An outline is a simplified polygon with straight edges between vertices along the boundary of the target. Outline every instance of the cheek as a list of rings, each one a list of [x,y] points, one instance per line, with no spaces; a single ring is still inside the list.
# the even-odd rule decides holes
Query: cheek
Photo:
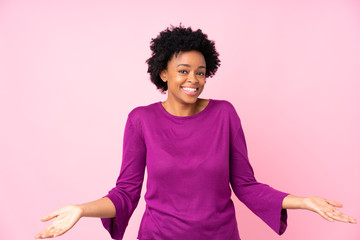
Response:
[[[172,88],[173,89],[180,89],[180,86],[183,85],[184,81],[182,77],[177,76],[172,78],[170,78],[172,79],[168,81],[168,87]]]
[[[183,84],[184,80],[186,80],[186,77],[182,76],[175,76],[174,80],[175,84],[179,84],[177,85]]]

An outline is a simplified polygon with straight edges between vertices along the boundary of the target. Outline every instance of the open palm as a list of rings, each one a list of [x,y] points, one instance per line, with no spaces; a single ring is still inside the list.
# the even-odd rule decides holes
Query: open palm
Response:
[[[58,209],[52,213],[42,218],[41,221],[45,222],[51,219],[55,218],[53,222],[46,228],[41,232],[35,236],[36,239],[41,238],[49,238],[59,236],[63,234],[72,228],[78,221],[81,218],[82,214],[82,210],[80,207],[73,205],[67,205]]]
[[[340,203],[320,197],[316,196],[311,197],[307,198],[306,199],[304,203],[306,207],[305,208],[315,212],[317,213],[325,219],[332,222],[336,220],[337,221],[352,223],[356,223],[356,219],[345,214],[338,210],[337,208],[341,208],[343,205]]]

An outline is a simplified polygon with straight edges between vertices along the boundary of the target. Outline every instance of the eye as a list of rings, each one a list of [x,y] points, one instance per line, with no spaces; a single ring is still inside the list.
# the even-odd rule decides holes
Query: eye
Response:
[[[198,75],[203,76],[206,74],[203,72],[198,72]]]
[[[182,74],[184,74],[188,72],[185,70],[179,70],[178,72]]]

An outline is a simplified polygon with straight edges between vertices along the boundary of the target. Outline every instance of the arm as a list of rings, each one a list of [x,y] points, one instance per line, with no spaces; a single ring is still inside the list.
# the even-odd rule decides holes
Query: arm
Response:
[[[107,218],[111,218],[115,217],[116,211],[115,212],[115,207],[111,200],[107,197],[102,198],[91,202],[78,205],[77,205],[82,211],[82,217],[90,217]]]
[[[115,216],[115,207],[110,199],[106,197],[90,202],[82,204],[76,205],[67,205],[60,208],[48,215],[42,218],[41,221],[47,221],[55,218],[53,222],[46,228],[41,232],[35,236],[36,239],[41,238],[49,238],[59,236],[63,234],[69,230],[79,221],[81,217],[99,217],[110,218]]]
[[[304,209],[312,211],[317,213],[325,219],[331,222],[335,220],[338,221],[350,223],[356,223],[356,219],[347,215],[343,213],[334,207],[341,208],[342,204],[334,201],[325,199],[321,197],[314,196],[310,197],[300,197],[292,195],[288,195],[283,199],[282,208],[285,209]]]
[[[264,184],[257,182],[248,158],[247,149],[244,133],[241,126],[241,121],[233,108],[232,118],[233,128],[231,132],[235,133],[231,139],[231,183],[235,193],[239,199],[251,210],[264,221],[274,230],[281,235],[285,231],[287,223],[287,216],[286,209],[306,209],[317,213],[327,220],[331,221],[335,220],[345,222],[356,223],[356,219],[346,215],[334,207],[342,207],[342,204],[316,196],[308,197],[299,197],[278,191]],[[278,207],[277,203],[280,203]]]
[[[55,237],[63,234],[72,228],[81,217],[99,217],[105,227],[110,233],[113,238],[120,238],[123,236],[125,229],[132,214],[138,203],[143,182],[146,159],[146,147],[141,135],[141,130],[137,123],[132,121],[129,114],[124,133],[123,150],[123,159],[120,173],[115,187],[109,191],[107,195],[100,199],[87,203],[76,205],[67,205],[42,218],[42,222],[55,218],[53,222],[44,230],[35,236],[35,238],[42,238]]]
[[[275,189],[267,185],[257,181],[254,175],[254,172],[249,160],[248,155],[245,137],[241,125],[239,117],[234,112],[233,117],[233,129],[231,130],[230,157],[230,180],[233,191],[239,200],[243,203],[256,215],[261,219],[278,234],[282,235],[285,231],[287,227],[287,210],[282,208],[283,199],[289,194]]]
[[[126,124],[124,133],[123,144],[122,162],[119,176],[116,182],[116,186],[110,190],[106,197],[112,202],[115,207],[115,216],[110,217],[102,217],[101,220],[104,227],[110,234],[113,239],[122,239],[131,216],[138,204],[141,195],[141,191],[143,182],[146,163],[146,147],[142,129],[141,121],[142,115],[134,109],[129,115]]]

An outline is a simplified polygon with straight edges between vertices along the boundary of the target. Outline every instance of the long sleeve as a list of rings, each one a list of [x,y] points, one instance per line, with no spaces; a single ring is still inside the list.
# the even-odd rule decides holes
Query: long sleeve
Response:
[[[235,111],[232,115],[231,120],[232,123],[230,151],[230,182],[233,190],[238,199],[242,202],[255,214],[260,218],[279,235],[283,234],[285,232],[287,225],[287,213],[286,209],[282,209],[282,201],[288,194],[277,190],[265,184],[257,182],[255,178],[253,169],[249,162],[246,142],[240,119],[234,108],[233,110]]]
[[[112,201],[116,209],[116,218],[101,218],[102,224],[108,231],[113,239],[122,239],[130,218],[138,204],[140,198],[143,181],[146,162],[146,148],[142,134],[140,122],[136,120],[131,112],[128,116],[124,132],[123,145],[122,162],[120,174],[117,180],[116,185],[106,196]]]

